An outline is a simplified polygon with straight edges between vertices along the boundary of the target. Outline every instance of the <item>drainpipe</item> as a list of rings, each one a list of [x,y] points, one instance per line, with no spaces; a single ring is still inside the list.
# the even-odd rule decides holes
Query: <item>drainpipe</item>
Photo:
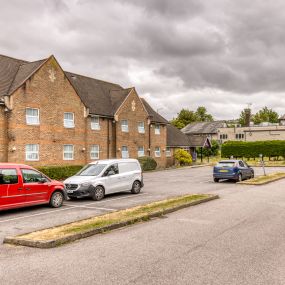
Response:
[[[109,127],[110,123],[110,121],[111,120],[107,119],[107,157],[109,160],[110,156],[110,132],[109,134],[110,130],[110,125]]]
[[[149,148],[148,146],[149,150],[149,156],[151,156],[151,122],[149,125]]]

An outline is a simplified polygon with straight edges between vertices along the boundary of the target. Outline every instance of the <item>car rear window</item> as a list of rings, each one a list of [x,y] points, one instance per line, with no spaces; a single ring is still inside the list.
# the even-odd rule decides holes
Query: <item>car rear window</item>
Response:
[[[18,183],[18,179],[17,170],[15,169],[2,169],[4,168],[0,169],[0,185],[7,184],[16,184]]]
[[[221,162],[220,162],[215,166],[220,167],[226,167],[230,168],[235,166],[235,162],[227,161],[223,161]]]

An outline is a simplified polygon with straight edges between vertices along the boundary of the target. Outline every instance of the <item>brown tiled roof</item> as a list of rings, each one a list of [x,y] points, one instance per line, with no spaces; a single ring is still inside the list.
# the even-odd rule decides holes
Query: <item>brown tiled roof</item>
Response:
[[[167,146],[174,147],[185,147],[190,146],[190,143],[188,137],[177,128],[174,126],[170,124],[168,125],[167,126]]]
[[[151,106],[147,103],[145,99],[141,98],[141,100],[143,104],[144,105],[146,110],[149,115],[151,122],[165,124],[169,124],[169,122],[159,114],[153,110]]]
[[[203,147],[209,144],[211,147],[211,143],[208,137],[207,136],[199,135],[193,135],[191,136],[192,135],[188,136],[189,143],[191,147]]]
[[[110,94],[112,90],[113,96],[114,98],[114,91],[119,91],[119,95],[121,95],[120,90],[123,94],[124,89],[120,85],[107,82],[88,77],[68,72],[64,72],[80,97],[83,102],[89,109],[90,113],[99,115],[108,116],[112,117],[114,114],[114,110]]]
[[[46,59],[33,62],[29,62],[1,55],[0,54],[0,96],[13,94],[12,93],[20,86],[40,67]]]
[[[88,107],[91,114],[101,115],[102,116],[113,117],[115,113],[125,99],[128,95],[132,88],[125,89],[119,85],[73,73],[64,71],[67,77],[84,104]],[[10,95],[30,77],[47,59],[45,59],[33,62],[29,62],[0,55],[0,97],[4,95]],[[152,109],[150,105],[143,99],[141,99],[144,106],[152,122],[167,124],[169,122]]]
[[[16,59],[2,55],[0,55],[0,96],[7,95],[14,79],[21,64],[23,64],[27,62],[17,59]]]

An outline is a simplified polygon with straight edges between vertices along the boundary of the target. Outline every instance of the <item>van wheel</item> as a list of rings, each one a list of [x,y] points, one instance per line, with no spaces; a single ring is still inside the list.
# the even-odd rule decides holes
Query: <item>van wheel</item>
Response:
[[[219,182],[219,179],[218,178],[214,178],[214,182],[217,183]]]
[[[92,194],[92,199],[96,201],[102,200],[104,198],[105,194],[104,188],[101,186],[96,186]]]
[[[135,194],[139,194],[141,190],[141,185],[140,181],[136,180],[133,184],[131,191],[131,193]]]
[[[50,203],[49,201],[50,206],[54,208],[58,208],[62,206],[64,200],[64,196],[62,192],[58,191],[57,191],[53,193],[50,199]]]

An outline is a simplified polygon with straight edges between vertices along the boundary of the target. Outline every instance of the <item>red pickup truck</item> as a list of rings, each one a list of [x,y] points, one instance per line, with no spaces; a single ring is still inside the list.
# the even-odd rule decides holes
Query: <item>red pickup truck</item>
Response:
[[[27,165],[20,164],[0,163],[0,210],[2,210],[41,204],[48,204],[52,207],[56,208],[61,207],[66,196],[65,188],[63,183],[51,179],[46,176],[35,169]]]

